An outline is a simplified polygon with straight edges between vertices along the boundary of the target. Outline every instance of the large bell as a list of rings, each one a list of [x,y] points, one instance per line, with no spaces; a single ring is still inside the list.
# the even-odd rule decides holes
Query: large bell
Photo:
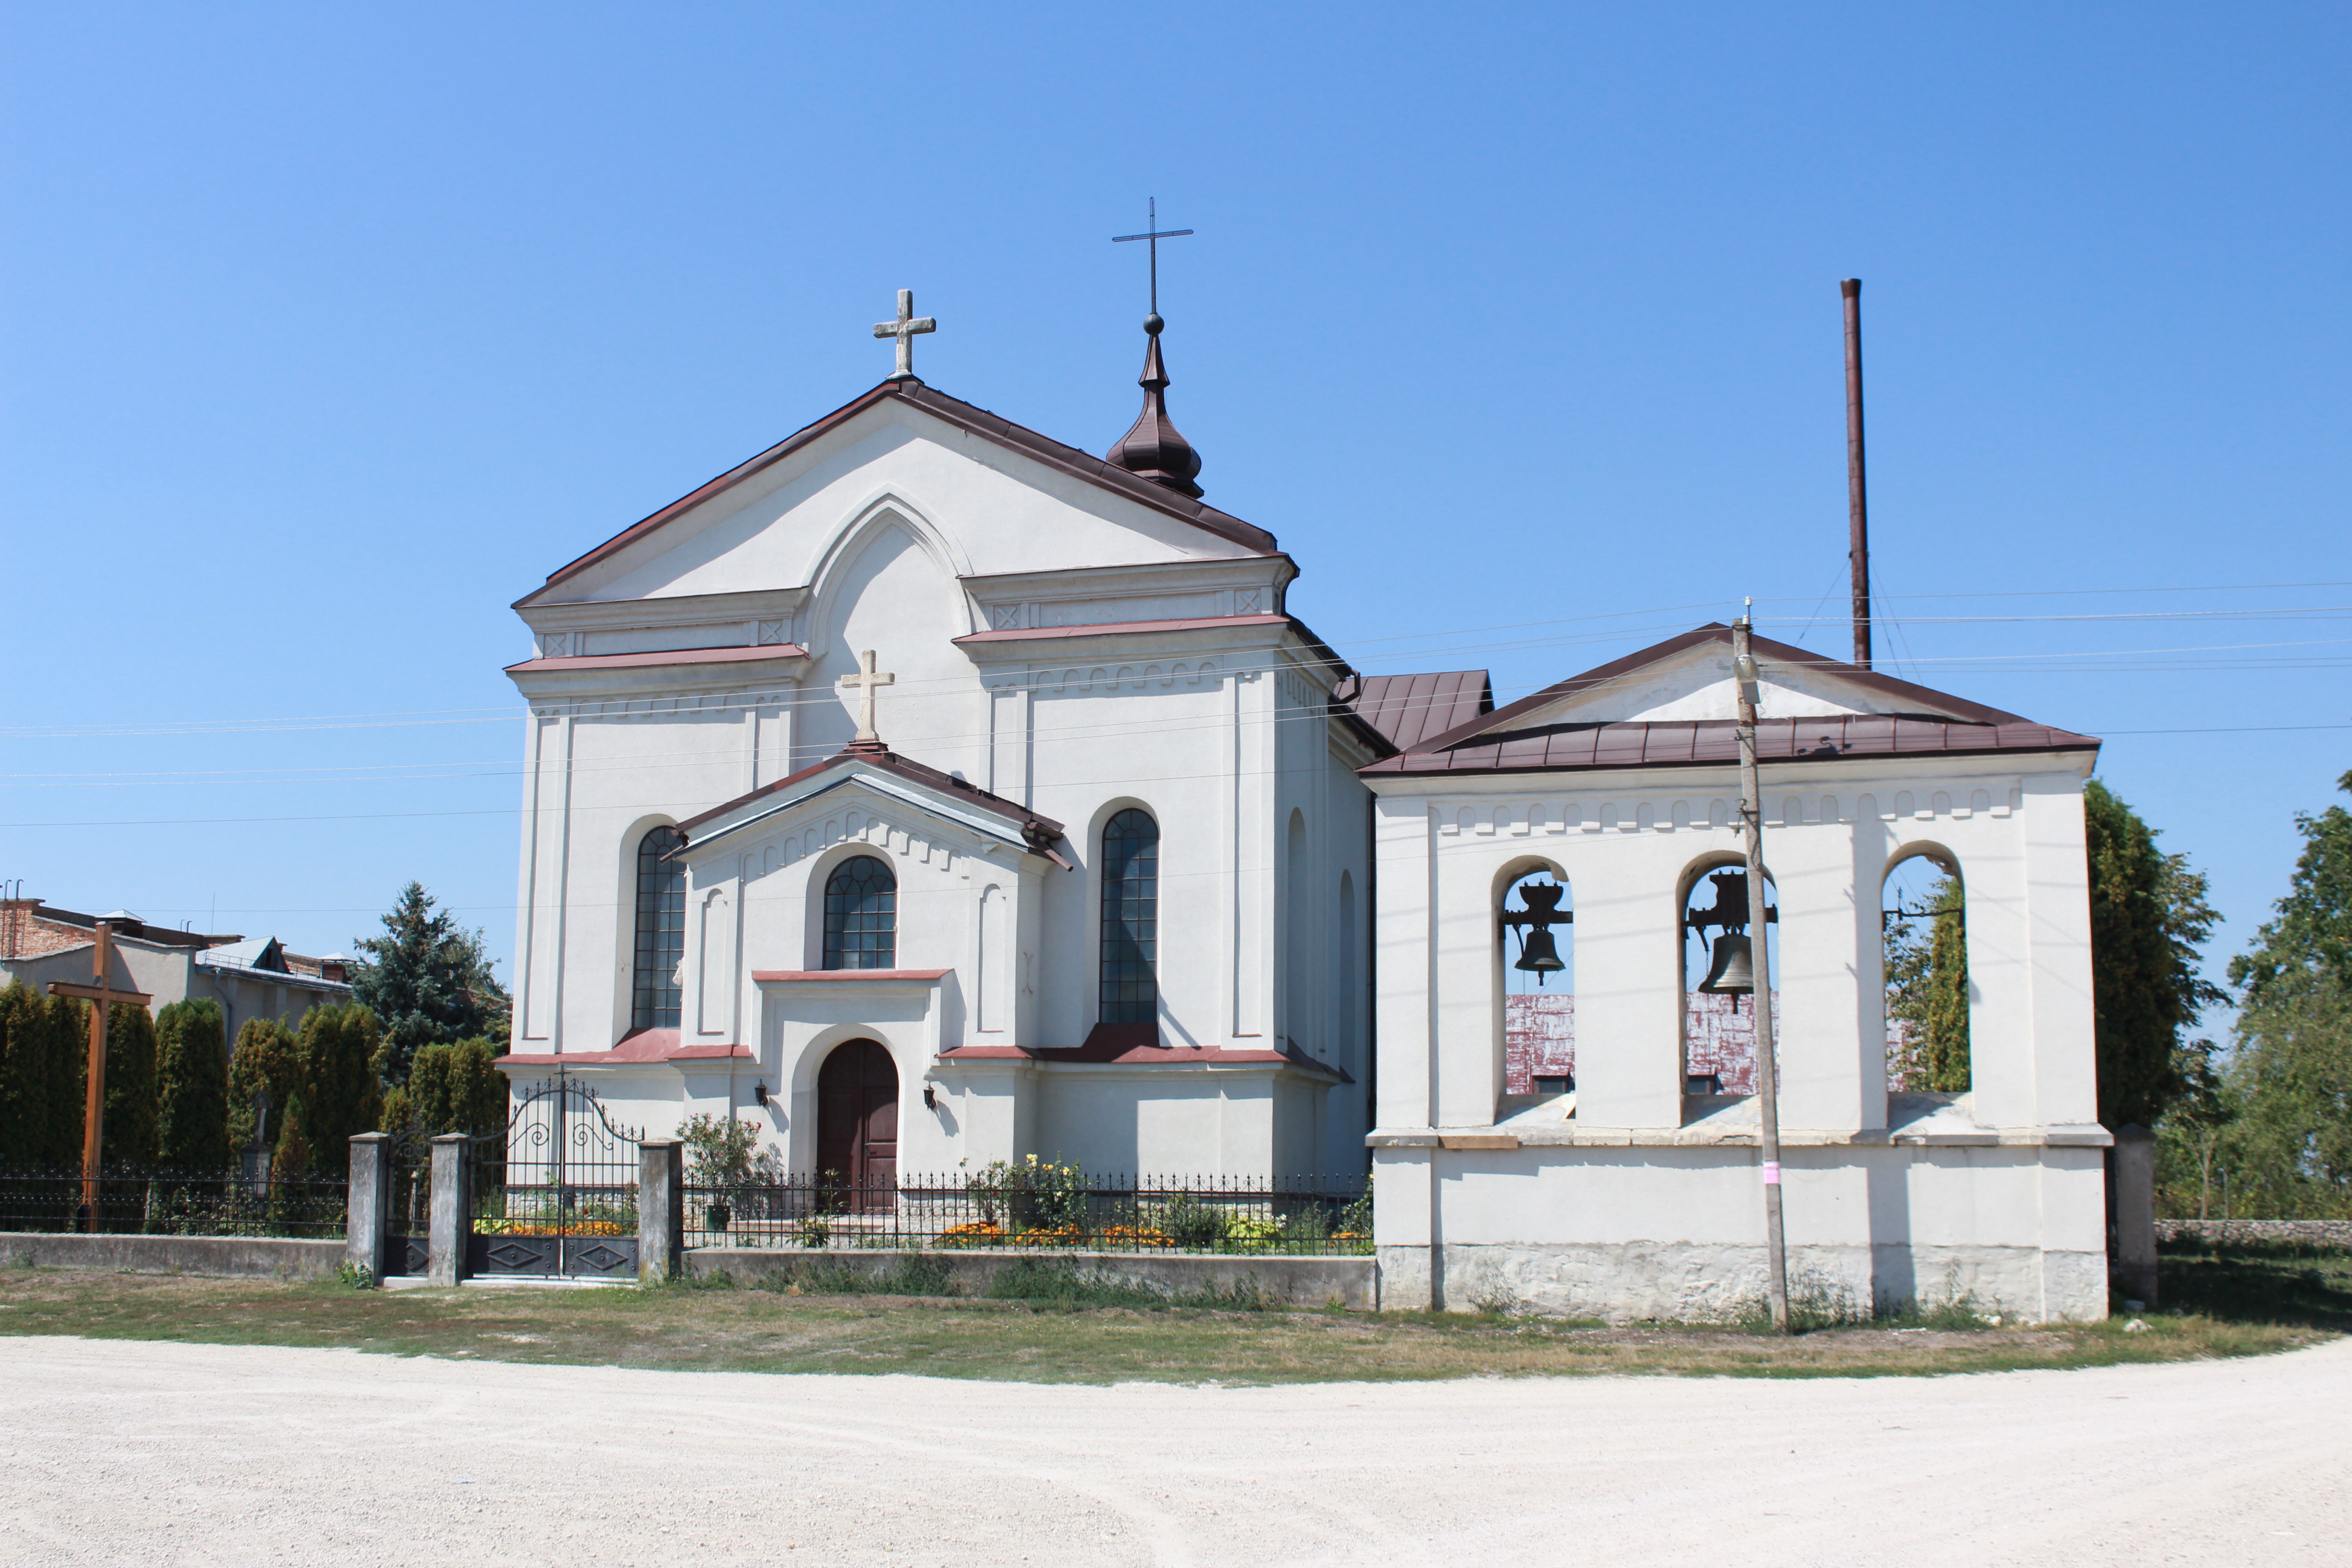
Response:
[[[1752,994],[1755,989],[1752,953],[1748,937],[1743,933],[1727,933],[1715,940],[1711,970],[1697,988],[1700,992],[1713,994]]]
[[[1538,973],[1539,985],[1549,973],[1564,970],[1567,966],[1558,954],[1553,933],[1546,928],[1527,931],[1523,940],[1523,952],[1512,967],[1520,971]]]

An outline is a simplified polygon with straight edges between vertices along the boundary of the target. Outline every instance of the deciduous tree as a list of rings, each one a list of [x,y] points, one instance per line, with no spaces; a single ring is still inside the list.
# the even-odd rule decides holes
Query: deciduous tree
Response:
[[[2084,799],[2089,867],[2093,996],[2095,1022],[2099,1119],[2110,1129],[2134,1122],[2153,1127],[2165,1108],[2187,1088],[2179,1062],[2181,1030],[2195,1023],[2205,1006],[2228,998],[2198,973],[2198,949],[2220,918],[2206,902],[2207,878],[2190,868],[2184,856],[2166,856],[2156,849],[2156,831],[2095,778],[2086,785]]]

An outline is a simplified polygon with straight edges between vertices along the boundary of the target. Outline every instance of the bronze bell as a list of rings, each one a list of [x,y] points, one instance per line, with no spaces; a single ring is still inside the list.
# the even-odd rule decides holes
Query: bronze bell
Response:
[[[1752,994],[1755,989],[1752,953],[1748,937],[1743,933],[1727,933],[1715,940],[1711,970],[1697,987],[1697,991],[1711,994]]]
[[[1524,935],[1522,955],[1514,963],[1514,969],[1538,974],[1539,985],[1549,973],[1563,971],[1567,966],[1558,954],[1554,936],[1549,929],[1535,929]]]

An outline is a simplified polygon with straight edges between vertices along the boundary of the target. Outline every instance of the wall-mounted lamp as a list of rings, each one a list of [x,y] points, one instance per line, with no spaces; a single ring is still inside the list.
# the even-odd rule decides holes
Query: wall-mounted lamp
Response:
[[[923,1089],[923,1100],[926,1109],[936,1110],[937,1104],[935,1086],[927,1082]]]
[[[769,1103],[769,1090],[763,1080],[755,1085],[754,1091],[755,1103],[764,1109]]]

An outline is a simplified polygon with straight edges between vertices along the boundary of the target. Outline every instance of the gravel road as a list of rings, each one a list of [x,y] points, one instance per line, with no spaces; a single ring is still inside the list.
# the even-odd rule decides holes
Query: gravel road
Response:
[[[1917,1380],[1604,1379],[1250,1388],[1060,1387],[942,1380],[719,1374],[395,1359],[359,1352],[48,1339],[0,1339],[0,1563],[14,1564],[690,1564],[885,1565],[1601,1564],[2352,1563],[2352,1341],[2252,1361]]]

